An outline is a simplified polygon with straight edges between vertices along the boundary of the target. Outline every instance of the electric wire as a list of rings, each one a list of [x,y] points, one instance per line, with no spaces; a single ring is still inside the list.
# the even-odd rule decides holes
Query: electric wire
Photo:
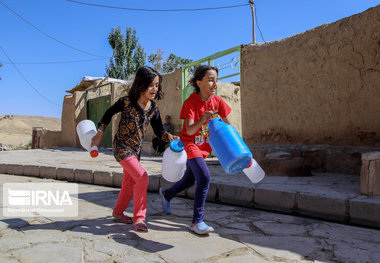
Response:
[[[244,6],[248,6],[250,4],[244,4],[228,6],[216,7],[206,8],[202,8],[182,9],[154,9],[134,8],[122,7],[112,6],[97,4],[83,2],[72,0],[66,0],[69,2],[85,5],[92,6],[107,8],[118,9],[133,11],[157,12],[174,12],[195,11],[204,11],[209,10],[226,9],[240,7]]]
[[[57,39],[35,26],[20,15],[9,7],[2,1],[0,0],[0,3],[6,7],[6,8],[17,16],[26,23],[34,28],[47,37],[65,46],[82,53],[92,56],[104,58],[109,58],[109,57],[98,55],[82,50],[75,47],[71,45]]]
[[[52,101],[46,97],[37,89],[33,86],[23,74],[12,61],[11,59],[1,45],[0,48],[3,52],[7,58],[9,60],[16,70],[29,86],[39,95],[47,101],[59,107],[61,107],[62,106]]]
[[[256,4],[254,2],[255,10],[254,8],[255,15],[255,19],[257,27],[260,33],[261,37],[264,42],[265,44],[266,42],[264,38],[261,30],[258,23],[256,10],[257,8]]]
[[[8,62],[1,62],[4,64],[14,64],[18,65],[22,64],[26,65],[39,64],[63,64],[78,63],[85,62],[96,61],[108,59],[110,58],[98,58],[96,59],[79,60],[69,61],[60,61],[42,62],[16,62],[12,63]]]

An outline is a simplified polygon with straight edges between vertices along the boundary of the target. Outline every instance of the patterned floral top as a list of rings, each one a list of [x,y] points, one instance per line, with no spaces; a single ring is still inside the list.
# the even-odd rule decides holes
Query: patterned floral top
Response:
[[[101,120],[98,124],[98,128],[104,131],[111,120],[113,115],[121,111],[121,116],[118,129],[113,141],[114,158],[119,162],[126,158],[134,155],[139,159],[140,159],[142,144],[147,128],[150,123],[156,136],[160,138],[164,141],[169,142],[168,133],[164,130],[158,107],[155,102],[151,100],[151,107],[145,111],[137,103],[135,104],[131,102],[128,96],[126,96],[121,98],[105,112]]]

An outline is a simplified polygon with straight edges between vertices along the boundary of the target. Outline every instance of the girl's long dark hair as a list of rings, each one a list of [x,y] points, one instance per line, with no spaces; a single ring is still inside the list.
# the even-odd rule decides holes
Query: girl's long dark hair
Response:
[[[198,93],[200,92],[200,89],[196,82],[196,81],[201,80],[202,80],[208,70],[215,70],[217,73],[218,75],[218,69],[215,67],[207,65],[201,65],[196,68],[193,77],[188,81],[189,85],[193,86],[195,91]]]
[[[158,91],[154,99],[158,100],[162,99],[164,95],[161,84],[162,82],[162,77],[159,72],[150,67],[146,66],[142,66],[144,67],[139,68],[136,74],[135,78],[131,87],[128,94],[129,98],[130,99],[132,103],[137,103],[137,101],[141,94],[145,92],[153,81],[156,76],[158,76],[159,80]]]

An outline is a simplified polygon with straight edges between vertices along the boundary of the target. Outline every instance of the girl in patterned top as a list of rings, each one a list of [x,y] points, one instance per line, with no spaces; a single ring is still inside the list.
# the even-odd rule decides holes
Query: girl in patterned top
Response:
[[[160,100],[164,95],[161,88],[162,77],[157,71],[149,67],[145,66],[138,69],[133,83],[127,96],[121,98],[105,112],[101,120],[98,125],[98,131],[92,140],[92,145],[99,146],[105,129],[110,122],[114,114],[121,112],[121,116],[118,129],[113,141],[113,147],[115,159],[120,163],[123,168],[123,175],[122,186],[115,206],[113,212],[114,221],[129,224],[133,224],[133,230],[140,232],[148,232],[145,222],[147,199],[147,188],[149,180],[148,174],[139,162],[141,153],[142,144],[147,127],[150,123],[156,136],[167,142],[177,138],[164,130],[160,115],[159,108],[153,100]],[[124,215],[124,212],[133,197],[134,206],[133,218]]]

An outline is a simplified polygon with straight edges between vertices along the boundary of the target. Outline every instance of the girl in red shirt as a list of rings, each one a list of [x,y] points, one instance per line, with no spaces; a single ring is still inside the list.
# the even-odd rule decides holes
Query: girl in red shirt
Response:
[[[218,115],[222,118],[224,122],[230,124],[227,117],[231,111],[231,109],[222,98],[216,95],[218,69],[207,65],[201,65],[196,68],[193,78],[188,82],[193,86],[195,90],[184,103],[181,111],[180,118],[184,120],[183,128],[179,138],[184,142],[187,155],[187,169],[182,179],[168,189],[160,188],[160,193],[162,200],[162,206],[165,213],[170,214],[170,201],[178,193],[190,187],[196,183],[196,187],[194,201],[194,207],[192,224],[188,228],[198,234],[206,234],[215,230],[203,221],[203,213],[205,202],[209,187],[210,181],[210,173],[206,164],[205,159],[211,152],[212,150],[208,142],[208,130],[207,125],[210,120]]]

